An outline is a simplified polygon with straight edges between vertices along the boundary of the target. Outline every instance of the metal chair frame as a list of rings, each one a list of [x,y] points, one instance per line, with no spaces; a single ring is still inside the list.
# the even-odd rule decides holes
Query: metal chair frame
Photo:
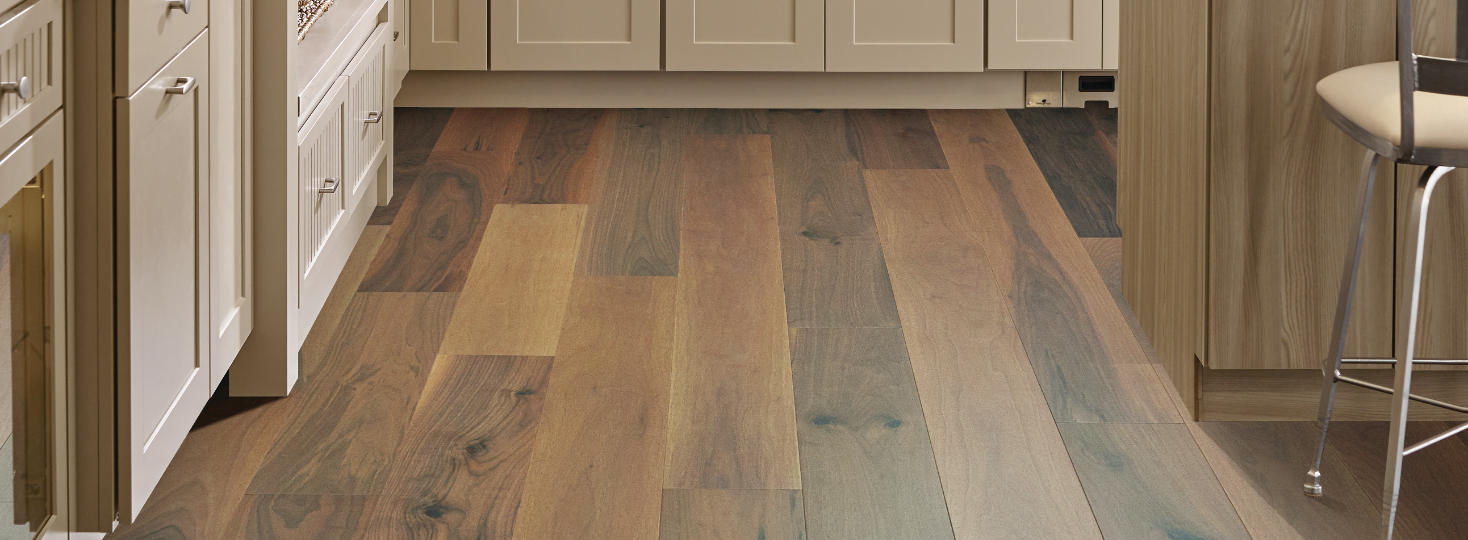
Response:
[[[1323,385],[1318,416],[1320,435],[1314,464],[1307,474],[1305,493],[1314,497],[1322,494],[1320,466],[1338,385],[1344,383],[1393,395],[1383,499],[1381,532],[1384,539],[1392,539],[1400,489],[1403,457],[1468,429],[1468,421],[1408,447],[1404,441],[1409,400],[1468,414],[1468,408],[1410,393],[1412,364],[1468,365],[1468,360],[1426,360],[1414,358],[1420,299],[1422,264],[1431,195],[1444,175],[1458,167],[1468,167],[1468,150],[1415,146],[1415,122],[1414,91],[1468,96],[1468,0],[1457,1],[1456,36],[1456,60],[1416,55],[1413,51],[1411,0],[1398,0],[1398,38],[1397,48],[1400,70],[1401,139],[1399,145],[1360,127],[1326,103],[1322,103],[1326,117],[1367,148],[1360,180],[1360,208],[1356,221],[1356,235],[1349,241],[1328,356],[1322,364]],[[1393,359],[1344,359],[1344,338],[1348,326],[1353,292],[1357,281],[1371,197],[1378,163],[1383,157],[1400,164],[1428,165],[1413,192],[1409,211],[1407,241],[1413,255],[1404,261],[1400,311],[1396,333],[1397,357]],[[1392,364],[1395,370],[1392,389],[1341,374],[1343,364]]]

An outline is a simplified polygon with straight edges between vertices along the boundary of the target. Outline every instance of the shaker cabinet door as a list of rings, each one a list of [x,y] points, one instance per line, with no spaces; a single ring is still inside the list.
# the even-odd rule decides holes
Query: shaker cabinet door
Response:
[[[498,71],[580,71],[595,70],[618,71],[655,71],[660,69],[662,32],[660,0],[491,0],[491,28],[490,69]]]
[[[984,70],[984,0],[829,0],[826,4],[826,70],[845,72],[976,72]]]
[[[410,2],[409,23],[411,27],[408,35],[411,40],[410,67],[415,70],[488,70],[489,36],[488,0],[402,0]]]
[[[1103,0],[989,0],[988,69],[1067,70],[1100,70],[1103,64]]]
[[[667,0],[666,41],[667,71],[821,71],[825,70],[824,39],[826,23],[822,0]]]

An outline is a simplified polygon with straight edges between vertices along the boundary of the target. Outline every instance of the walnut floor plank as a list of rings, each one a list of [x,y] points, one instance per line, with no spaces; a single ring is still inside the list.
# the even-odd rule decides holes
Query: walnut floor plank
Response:
[[[619,111],[606,173],[593,197],[588,221],[583,273],[594,275],[655,276],[678,276],[679,247],[680,189],[682,170],[682,146],[692,127],[692,113],[685,110],[661,110],[639,109]]]
[[[1233,539],[1249,540],[1249,535],[1184,424],[1107,424],[1061,424],[1060,429],[1103,534],[1110,538],[1174,540],[1181,538]]]
[[[1468,537],[1468,520],[1464,519],[1462,510],[1468,502],[1468,447],[1461,435],[1428,447],[1404,459],[1395,538],[1403,540],[1448,540]],[[1325,492],[1348,489],[1348,477],[1353,477],[1373,508],[1380,509],[1382,501],[1388,426],[1386,422],[1332,422],[1328,445],[1339,452],[1345,467],[1322,471]],[[1459,422],[1425,421],[1408,423],[1407,440],[1414,443],[1454,426]],[[1377,513],[1372,522],[1379,525]]]
[[[1026,108],[1007,111],[1009,116],[1078,236],[1083,237],[1121,237],[1116,218],[1116,179],[1117,169],[1114,152],[1108,152],[1108,139],[1099,132],[1090,112],[1083,108]]]
[[[1024,146],[1024,142],[1003,111],[933,111],[932,121],[953,167],[953,176],[963,200],[979,221],[987,258],[998,282],[1004,285],[1018,331],[1057,422],[1180,422],[1163,381],[1157,377],[1139,343]]]
[[[552,362],[551,358],[442,356],[437,361],[406,437],[393,459],[393,465],[381,491],[365,516],[366,539],[509,538],[514,524]]]
[[[530,111],[527,126],[515,156],[515,168],[509,179],[502,202],[508,204],[586,204],[592,176],[599,172],[600,152],[588,151],[592,147],[594,136],[602,123],[603,111],[599,109],[535,109]],[[609,131],[614,126],[605,126]]]
[[[927,111],[916,109],[896,110],[846,110],[849,145],[861,161],[864,169],[947,169],[948,164],[929,119]]]
[[[324,362],[337,326],[354,296],[364,275],[387,234],[389,227],[380,225],[368,225],[364,230],[327,298],[311,330],[302,342],[300,356],[303,373],[313,371]]]
[[[369,501],[369,496],[303,495],[247,495],[241,504],[241,511],[229,534],[223,537],[232,540],[273,540],[282,539],[349,540],[356,537],[360,531],[362,514]]]
[[[850,329],[793,329],[791,342],[807,531],[807,539],[818,540],[954,539],[924,416],[900,328],[854,328]]]
[[[685,164],[674,374],[669,423],[669,452],[666,486],[670,488],[760,489],[794,489],[800,487],[793,392],[778,243],[777,216],[768,136],[722,136],[690,137]]]
[[[893,284],[915,378],[956,537],[965,539],[1048,538],[1100,538],[1100,534],[1026,354],[1005,301],[987,263],[975,218],[962,204],[948,171],[868,171],[866,177]]]
[[[441,354],[466,355],[551,356],[555,354],[569,296],[586,209],[586,205],[501,205],[496,207],[484,234],[484,241],[459,301],[440,350]]]
[[[801,491],[797,490],[697,490],[669,489],[664,493],[660,540],[803,540],[805,531]]]
[[[347,374],[357,370],[361,359],[384,356],[420,358],[419,363],[429,365],[438,351],[456,304],[459,293],[357,293],[351,297],[319,363],[302,365],[302,381],[332,383],[341,381]]]
[[[514,533],[515,538],[530,540],[609,538],[628,540],[657,540],[667,442],[666,422],[671,376],[676,279],[663,277],[610,277],[578,276],[550,379]]]
[[[482,153],[484,161],[499,161],[511,158],[518,148],[518,143],[528,125],[529,113],[528,109],[508,108],[457,108],[442,130],[433,151],[460,151]]]
[[[695,125],[695,132],[701,134],[753,135],[758,134],[769,134],[769,123],[771,111],[760,109],[699,109],[693,112],[696,116]]]
[[[788,322],[791,327],[894,327],[900,324],[861,172],[861,166],[846,143],[845,116],[842,111],[774,111],[769,120],[780,225],[780,237]]]
[[[417,177],[419,169],[427,159],[454,110],[450,108],[395,108],[393,122],[393,177],[394,195],[387,204],[375,208],[369,220],[369,225],[391,225]]]

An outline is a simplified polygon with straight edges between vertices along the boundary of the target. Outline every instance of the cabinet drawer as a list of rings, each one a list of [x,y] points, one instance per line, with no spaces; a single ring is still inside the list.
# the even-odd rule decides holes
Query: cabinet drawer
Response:
[[[384,96],[390,30],[386,24],[381,24],[353,60],[346,72],[346,112],[344,126],[345,176],[349,193],[348,207],[355,208],[369,182],[369,175],[375,175],[375,165],[384,146],[384,128],[392,111],[385,107]]]
[[[345,110],[345,97],[346,77],[342,77],[330,89],[299,134],[299,199],[300,269],[302,282],[300,299],[304,304],[307,290],[316,290],[321,288],[307,286],[317,277],[314,266],[345,214],[345,196],[350,190],[345,186],[343,144],[343,121]],[[324,289],[330,290],[329,282]]]
[[[118,95],[129,96],[205,29],[209,18],[209,0],[126,0],[117,6],[117,61],[116,90]]]
[[[63,70],[60,65],[62,36],[62,0],[39,0],[26,3],[0,17],[0,82],[15,83],[29,92],[23,99],[17,91],[7,91],[0,95],[0,148],[8,148],[46,118],[62,104],[62,82]]]

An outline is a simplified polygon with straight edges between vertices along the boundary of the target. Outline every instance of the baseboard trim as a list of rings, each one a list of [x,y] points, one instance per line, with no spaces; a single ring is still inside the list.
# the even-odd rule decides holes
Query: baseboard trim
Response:
[[[1321,385],[1321,372],[1317,370],[1242,370],[1202,369],[1199,420],[1207,421],[1303,421],[1316,419]],[[1341,383],[1333,416],[1334,420],[1388,420],[1392,396]],[[1431,397],[1456,404],[1468,404],[1468,371],[1413,370],[1412,393]],[[1428,405],[1413,402],[1409,409],[1409,419],[1414,420],[1468,420],[1468,416]],[[1392,385],[1392,371],[1387,369],[1365,369],[1361,370],[1343,370],[1347,375],[1388,387]]]
[[[1024,107],[1024,73],[1019,71],[970,73],[824,73],[722,72],[506,72],[484,71],[410,71],[394,103],[399,107],[572,107],[599,108],[847,108],[995,109]]]

